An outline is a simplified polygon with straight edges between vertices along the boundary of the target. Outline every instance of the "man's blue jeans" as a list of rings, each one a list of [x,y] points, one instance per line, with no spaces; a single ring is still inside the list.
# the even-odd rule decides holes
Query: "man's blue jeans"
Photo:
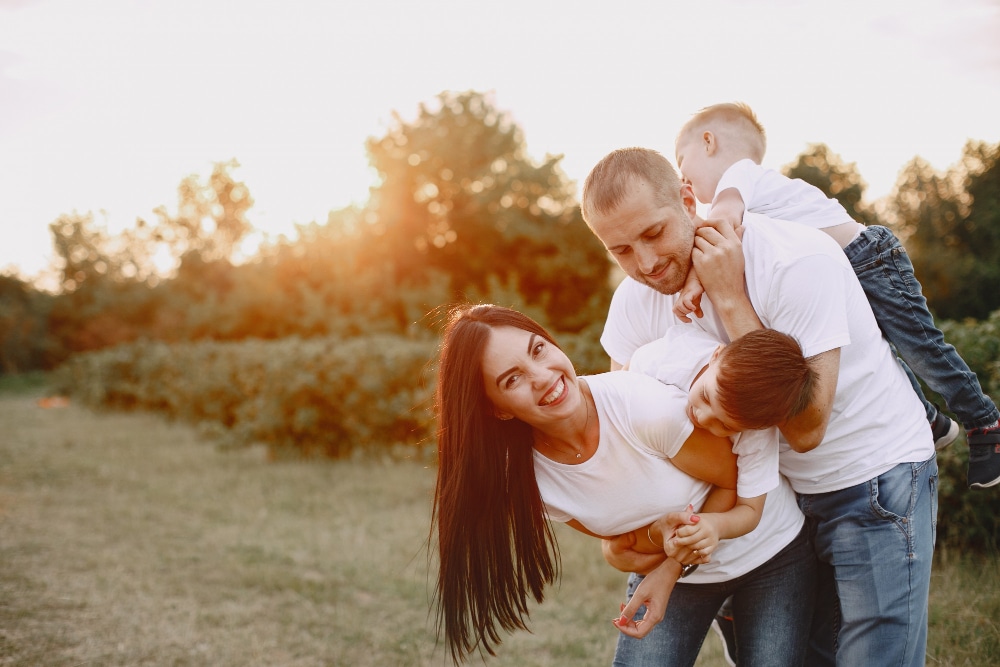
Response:
[[[617,667],[688,667],[695,664],[704,639],[723,601],[732,595],[739,665],[785,667],[804,664],[814,603],[816,567],[815,556],[805,528],[800,534],[767,562],[750,572],[727,582],[699,584],[677,583],[671,595],[664,618],[642,641],[620,634],[613,664]],[[629,578],[629,599],[642,577],[633,573]],[[640,618],[646,611],[642,606],[635,618]]]
[[[917,394],[923,399],[929,421],[937,411],[924,397],[914,373],[943,398],[947,405],[957,416],[967,430],[992,424],[1000,417],[1000,413],[992,400],[984,394],[978,379],[952,345],[945,342],[942,332],[936,327],[906,251],[892,232],[885,227],[874,225],[868,227],[844,250],[863,288],[881,330],[901,358]]]
[[[821,494],[799,494],[799,504],[806,517],[819,562],[817,611],[810,656],[806,665],[832,665],[830,656],[836,654],[836,664],[845,667],[891,665],[897,667],[924,666],[927,639],[928,599],[933,548],[936,537],[938,468],[935,456],[924,462],[899,464],[878,477],[853,487]]]

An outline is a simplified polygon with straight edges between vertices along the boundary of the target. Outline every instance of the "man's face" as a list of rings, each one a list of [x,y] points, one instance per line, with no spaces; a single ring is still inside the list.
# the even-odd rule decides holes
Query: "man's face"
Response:
[[[634,178],[621,203],[615,210],[601,214],[595,213],[590,216],[589,222],[592,229],[612,255],[621,268],[633,279],[664,294],[675,294],[682,288],[691,267],[691,253],[693,248],[695,225],[693,219],[696,203],[689,185],[681,187],[681,207],[665,205],[657,201],[652,187],[645,180]]]

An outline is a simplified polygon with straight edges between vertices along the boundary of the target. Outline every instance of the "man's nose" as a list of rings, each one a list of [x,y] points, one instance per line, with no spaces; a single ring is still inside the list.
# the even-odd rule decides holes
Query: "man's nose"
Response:
[[[652,273],[658,262],[658,256],[655,250],[645,245],[636,246],[635,252],[639,270],[645,274]]]

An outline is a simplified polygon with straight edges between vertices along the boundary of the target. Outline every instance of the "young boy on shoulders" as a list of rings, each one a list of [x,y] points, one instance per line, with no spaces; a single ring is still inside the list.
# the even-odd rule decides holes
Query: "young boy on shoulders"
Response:
[[[792,179],[760,165],[766,148],[765,132],[752,110],[742,103],[713,104],[694,115],[682,128],[675,142],[677,166],[701,203],[711,205],[709,219],[729,221],[735,228],[741,226],[744,210],[809,226],[830,235],[845,252],[860,281],[884,336],[895,348],[917,394],[922,400],[939,450],[957,438],[957,426],[924,397],[914,372],[939,394],[964,425],[970,450],[967,480],[971,488],[988,488],[1000,483],[1000,412],[952,345],[946,343],[929,310],[905,250],[891,231],[881,225],[865,226],[852,219],[836,199],[827,198],[821,190],[799,179]],[[675,314],[686,322],[690,315],[700,316],[701,286],[692,270],[675,306]]]

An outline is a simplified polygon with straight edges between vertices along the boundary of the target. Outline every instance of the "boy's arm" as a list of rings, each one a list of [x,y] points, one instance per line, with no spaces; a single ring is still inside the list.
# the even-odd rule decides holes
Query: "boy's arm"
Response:
[[[745,211],[745,204],[738,189],[734,188],[727,188],[718,194],[713,201],[709,212],[706,219],[713,221],[723,221],[728,223],[735,228],[739,228],[742,224],[743,215]]]

